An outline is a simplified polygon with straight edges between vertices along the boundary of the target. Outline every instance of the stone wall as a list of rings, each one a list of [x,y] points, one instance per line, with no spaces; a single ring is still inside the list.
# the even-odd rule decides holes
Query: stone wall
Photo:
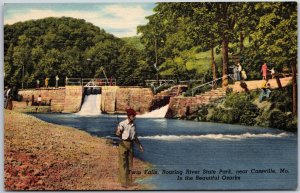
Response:
[[[181,118],[181,119],[191,115],[197,113],[198,110],[203,106],[211,103],[226,96],[226,92],[225,90],[221,88],[216,88],[218,89],[208,91],[202,94],[194,96],[195,97],[185,97],[181,96],[175,97],[171,97],[167,114],[166,113],[166,118]]]
[[[115,105],[116,95],[117,89],[120,87],[116,86],[104,86],[103,88],[102,86],[101,107],[101,111],[107,113],[114,113],[116,108]]]
[[[184,97],[181,96],[177,97],[171,97],[169,105],[169,108],[166,115],[166,118],[183,118],[191,114],[195,113],[202,104],[203,104],[200,98],[198,97]]]
[[[18,93],[23,96],[22,101],[26,101],[27,99],[30,101],[29,105],[31,105],[32,100],[32,95],[35,103],[36,101],[37,103],[37,99],[40,94],[42,98],[42,103],[46,104],[47,105],[51,105],[51,111],[56,112],[61,112],[64,110],[65,92],[65,88],[43,88],[39,89],[21,90]]]
[[[66,95],[64,102],[64,111],[62,112],[69,113],[74,113],[79,111],[80,110],[83,96],[83,87],[81,86],[66,86],[65,93],[65,97]]]
[[[134,109],[138,112],[142,114],[150,111],[154,96],[152,91],[150,88],[132,87],[105,86],[104,86],[101,89],[102,98],[101,96],[101,111],[107,113],[113,113],[117,112],[121,113],[125,113],[125,110],[130,107]],[[51,98],[51,111],[55,112],[74,113],[79,111],[82,103],[83,95],[83,86],[67,86],[64,88],[52,89],[37,89],[18,91],[23,97],[23,101],[29,100],[31,105],[31,98],[33,94],[34,100],[37,101],[37,97],[41,94],[43,102],[48,105]]]
[[[116,92],[115,111],[119,112],[124,113],[126,109],[130,107],[139,112],[142,114],[150,111],[150,109],[152,102],[154,96],[152,90],[149,88],[145,88],[135,87],[137,88],[131,87],[120,87],[120,88],[116,90]]]

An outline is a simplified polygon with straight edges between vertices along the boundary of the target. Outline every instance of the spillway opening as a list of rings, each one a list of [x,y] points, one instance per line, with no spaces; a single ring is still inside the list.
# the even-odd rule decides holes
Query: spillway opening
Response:
[[[76,114],[84,116],[91,116],[100,115],[101,113],[101,97],[102,91],[101,87],[92,87],[86,86],[88,87],[84,87],[83,93],[81,106],[80,111],[76,113]]]

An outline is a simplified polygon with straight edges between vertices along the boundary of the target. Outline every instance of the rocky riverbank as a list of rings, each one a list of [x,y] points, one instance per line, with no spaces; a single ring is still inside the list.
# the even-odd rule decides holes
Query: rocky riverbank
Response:
[[[118,148],[112,146],[107,140],[91,136],[87,133],[73,128],[47,123],[29,115],[13,111],[5,110],[4,114],[5,124],[4,155],[5,153],[4,163],[5,174],[4,176],[5,190],[124,190],[118,182]],[[151,166],[135,158],[134,163],[134,170],[143,170]],[[136,185],[128,188],[128,190],[137,190],[147,188]],[[134,179],[146,176],[133,176]]]

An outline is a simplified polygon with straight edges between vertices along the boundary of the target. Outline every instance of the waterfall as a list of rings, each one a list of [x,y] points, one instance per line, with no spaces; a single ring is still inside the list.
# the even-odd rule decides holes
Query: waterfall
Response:
[[[80,111],[77,113],[76,114],[84,116],[100,115],[101,113],[100,106],[101,108],[101,95],[99,94],[97,95],[85,95],[84,100],[84,102],[82,106]]]
[[[139,118],[165,118],[166,114],[168,110],[169,105],[165,105],[167,106],[164,106],[160,108],[144,114],[136,116]]]

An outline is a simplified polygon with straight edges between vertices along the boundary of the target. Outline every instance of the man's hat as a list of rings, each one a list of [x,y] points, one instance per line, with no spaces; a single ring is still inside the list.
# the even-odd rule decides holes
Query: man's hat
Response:
[[[127,115],[127,116],[131,116],[130,115],[136,116],[136,111],[134,109],[130,108],[128,109],[126,109]]]

